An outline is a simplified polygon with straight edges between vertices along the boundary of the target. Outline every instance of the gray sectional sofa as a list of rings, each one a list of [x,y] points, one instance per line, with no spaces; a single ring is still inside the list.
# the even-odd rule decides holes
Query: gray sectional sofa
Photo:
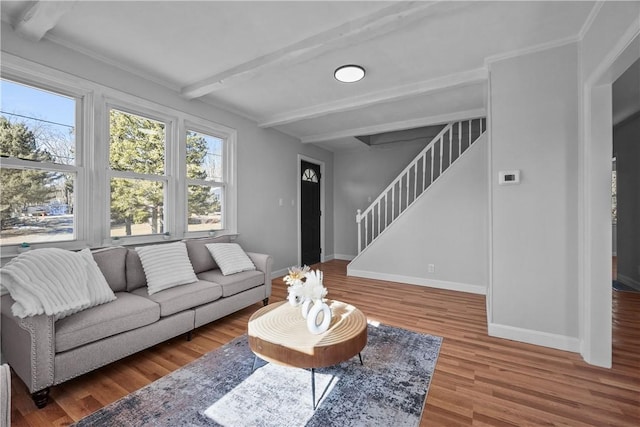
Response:
[[[186,334],[189,340],[194,329],[260,301],[266,305],[271,294],[272,257],[264,254],[247,253],[257,269],[223,276],[205,245],[209,243],[229,243],[228,235],[215,238],[191,239],[185,241],[190,261],[199,280],[193,283],[178,286],[149,295],[147,291],[145,273],[136,250],[122,247],[107,248],[93,252],[93,257],[116,296],[116,300],[84,310],[56,321],[53,316],[40,315],[21,319],[14,316],[10,310],[14,300],[7,294],[1,297],[2,356],[29,389],[36,405],[41,408],[47,404],[50,387],[61,383],[181,334]]]

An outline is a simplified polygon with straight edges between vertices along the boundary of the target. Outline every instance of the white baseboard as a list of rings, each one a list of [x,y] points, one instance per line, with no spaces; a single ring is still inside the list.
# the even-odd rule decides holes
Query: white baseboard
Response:
[[[271,276],[272,280],[273,279],[284,276],[284,275],[288,274],[288,268],[283,268],[285,269],[275,270],[277,271],[272,271]]]
[[[334,254],[333,258],[339,260],[352,261],[355,257],[354,255],[338,254]]]
[[[640,282],[634,279],[624,275],[618,273],[617,278],[618,281],[622,283],[635,289],[640,290]]]
[[[430,279],[408,276],[358,270],[347,268],[347,275],[350,276],[389,281],[429,287],[477,294],[486,295],[486,288],[480,285],[469,284]]]
[[[578,338],[538,331],[497,324],[489,323],[488,328],[488,335],[494,337],[502,338],[551,348],[578,353],[580,352],[580,342]]]

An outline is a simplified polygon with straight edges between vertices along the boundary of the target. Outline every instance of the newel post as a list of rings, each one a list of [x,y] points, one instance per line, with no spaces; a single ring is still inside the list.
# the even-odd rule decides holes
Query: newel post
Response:
[[[358,233],[358,238],[357,236],[358,242],[358,255],[361,251],[361,225],[360,227],[361,219],[361,211],[359,208],[357,211],[356,218]]]

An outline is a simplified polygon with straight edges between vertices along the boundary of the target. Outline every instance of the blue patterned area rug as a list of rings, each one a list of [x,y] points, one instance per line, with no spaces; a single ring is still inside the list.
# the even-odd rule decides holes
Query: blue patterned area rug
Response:
[[[227,427],[250,426],[415,426],[419,424],[442,341],[442,338],[383,325],[368,324],[368,344],[361,353],[365,364],[361,365],[357,356],[334,367],[317,369],[315,375],[317,409],[313,409],[311,394],[311,372],[307,370],[262,363],[254,370],[254,356],[248,346],[246,334],[166,376],[80,420],[75,426],[223,426]]]

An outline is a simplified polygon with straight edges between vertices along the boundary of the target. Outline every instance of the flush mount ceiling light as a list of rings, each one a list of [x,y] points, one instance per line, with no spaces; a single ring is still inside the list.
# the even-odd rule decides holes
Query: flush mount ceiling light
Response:
[[[346,83],[351,83],[356,82],[364,78],[365,74],[365,71],[363,67],[356,65],[343,65],[335,70],[334,76],[338,81]]]

